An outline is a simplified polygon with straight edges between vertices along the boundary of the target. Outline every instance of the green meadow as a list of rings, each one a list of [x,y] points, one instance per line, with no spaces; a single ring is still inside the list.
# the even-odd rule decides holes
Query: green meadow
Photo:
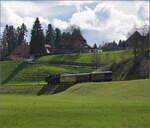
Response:
[[[68,54],[56,55],[44,56],[38,59],[37,62],[42,62],[40,63],[49,62],[57,61],[68,62],[83,63],[93,63],[94,58],[94,54],[92,53],[84,53],[80,54]],[[98,57],[100,61],[101,64],[105,64],[112,63],[115,61],[116,62],[118,62],[124,59],[127,59],[133,57],[131,49],[130,51],[128,50],[121,50],[119,51],[111,51],[98,53]]]
[[[61,93],[53,95],[46,95],[38,96],[35,94],[29,94],[25,93],[19,94],[0,94],[1,100],[1,113],[0,111],[1,119],[1,127],[4,128],[66,128],[150,128],[150,96],[149,92],[150,88],[149,79],[145,80],[118,81],[114,82],[93,82],[76,84],[67,90]]]
[[[30,64],[25,63],[22,59],[14,60],[2,61],[0,64],[1,71],[0,102],[0,127],[5,128],[150,128],[150,96],[149,92],[150,88],[149,79],[134,80],[126,81],[98,82],[93,82],[81,83],[74,85],[68,89],[61,93],[58,93],[54,95],[45,95],[37,96],[37,92],[41,89],[43,85],[47,84],[45,81],[45,77],[49,74],[79,73],[86,72],[91,72],[104,70],[109,69],[111,64],[115,62],[119,62],[125,59],[129,59],[133,57],[130,51],[126,51],[122,50],[120,51],[106,52],[98,53],[100,64],[104,65],[98,69],[95,69],[95,67],[89,66],[81,66],[80,63],[93,64],[94,53],[74,54],[56,55],[44,56],[37,59],[34,63]],[[120,69],[115,75],[120,80],[121,76],[130,69],[132,63],[126,65]],[[122,72],[119,77],[117,75],[121,70]],[[56,62],[66,62],[61,64]]]

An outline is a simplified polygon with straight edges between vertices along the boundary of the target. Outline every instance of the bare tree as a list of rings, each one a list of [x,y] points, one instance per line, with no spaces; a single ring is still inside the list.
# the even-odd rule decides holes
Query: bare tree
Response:
[[[95,66],[96,70],[100,65],[101,61],[101,57],[98,51],[94,51],[92,57],[92,61]]]
[[[149,25],[145,24],[146,25],[141,26],[143,27],[137,28],[137,32],[138,30],[142,36],[145,36],[149,33],[150,29]]]
[[[139,68],[140,72],[140,76],[141,76],[148,79],[149,77],[150,69],[149,64],[150,66],[150,60],[148,60],[144,58],[141,62],[140,65],[140,70]]]

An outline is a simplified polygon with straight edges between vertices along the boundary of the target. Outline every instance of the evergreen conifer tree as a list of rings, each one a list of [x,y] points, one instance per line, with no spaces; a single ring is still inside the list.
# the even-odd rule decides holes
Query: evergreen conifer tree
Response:
[[[45,39],[43,31],[41,27],[41,26],[40,22],[38,18],[36,18],[36,22],[35,20],[31,33],[31,37],[30,48],[30,52],[32,55],[39,56],[44,55],[46,53],[44,45],[45,41]]]
[[[17,27],[17,31],[16,29],[17,33],[17,45],[20,45],[25,43],[26,42],[25,37],[27,30],[26,25],[24,23],[20,26],[22,27]]]
[[[9,54],[14,50],[17,45],[17,36],[15,28],[14,29],[13,25],[9,26],[7,28],[7,37],[6,35],[7,40],[8,50],[8,54]]]
[[[8,29],[8,25],[6,25],[2,35],[1,44],[2,42],[2,58],[6,57],[8,53],[8,41],[7,37]]]
[[[46,32],[46,44],[50,44],[52,47],[55,47],[54,40],[55,42],[55,30],[54,32],[53,28],[51,24],[48,24],[48,28]]]
[[[55,44],[56,48],[60,48],[61,35],[61,33],[60,29],[56,28],[55,32],[56,30],[56,35]]]

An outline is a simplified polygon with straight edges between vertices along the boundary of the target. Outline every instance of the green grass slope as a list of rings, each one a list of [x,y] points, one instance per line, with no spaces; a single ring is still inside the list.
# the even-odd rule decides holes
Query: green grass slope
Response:
[[[12,78],[16,76],[25,66],[25,62],[24,64],[22,60],[17,60],[15,61],[1,61],[0,64],[0,77],[1,85],[2,83],[6,83],[11,80],[12,80]]]
[[[150,94],[149,92],[150,88],[150,80],[148,79],[144,79],[146,80],[139,80],[121,81],[103,82],[93,82],[81,83],[73,86],[61,94],[66,95],[71,95],[75,96],[76,95],[81,96],[92,97],[96,97],[99,99],[110,99],[129,100],[133,99],[138,101],[140,97],[141,98],[148,100],[146,99],[149,98]]]
[[[43,64],[37,63],[39,64],[27,64],[22,61],[3,61],[1,64],[1,73],[0,73],[2,77],[1,82],[2,85],[13,85],[19,83],[23,83],[32,84],[33,82],[39,84],[44,81],[45,81],[45,77],[49,74],[56,74],[73,73],[88,72],[92,72],[94,69],[91,67],[76,67],[60,65],[55,65]]]
[[[37,62],[43,63],[47,63],[55,61],[68,62],[83,63],[93,63],[94,54],[92,53],[84,53],[80,54],[72,54],[56,55],[44,56],[38,59]],[[98,53],[99,59],[101,64],[105,64],[112,63],[115,61],[116,62],[122,61],[120,60],[125,59],[132,57],[132,53],[131,53],[132,51],[121,50],[119,51],[113,51]]]
[[[54,95],[44,95],[40,96],[32,95],[17,95],[19,94],[9,95],[11,94],[0,95],[1,99],[1,127],[6,128],[30,128],[28,127],[37,128],[150,128],[150,97],[149,90],[150,86],[149,84],[149,80],[135,80],[133,81],[128,81],[108,82],[86,83],[78,84],[72,87],[66,91],[62,93]]]
[[[35,84],[39,84],[40,81],[43,82],[48,74],[55,74],[74,73],[91,72],[95,71],[94,67],[78,67],[72,66],[67,65],[67,61],[69,63],[92,63],[94,62],[93,58],[93,53],[85,53],[81,54],[74,54],[56,55],[44,56],[35,61],[35,63],[31,64],[27,64],[22,61],[24,60],[10,61],[2,61],[0,64],[1,71],[0,76],[1,74],[1,84],[4,85],[10,85],[20,83],[25,83],[30,84],[34,82]],[[127,51],[121,50],[122,51],[105,52],[99,53],[100,63],[100,64],[104,64],[111,65],[114,61],[117,62],[121,61],[122,59],[131,58],[132,56],[131,51]],[[60,64],[50,65],[50,62],[55,62],[53,61],[64,62],[65,62],[65,65]]]

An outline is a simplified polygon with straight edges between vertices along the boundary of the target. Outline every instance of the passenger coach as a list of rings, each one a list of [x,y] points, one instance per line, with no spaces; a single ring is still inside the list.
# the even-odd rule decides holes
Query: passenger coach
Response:
[[[112,79],[112,71],[103,71],[103,72],[87,73],[70,74],[68,74],[59,75],[59,74],[54,75],[50,75],[47,77],[46,78],[46,82],[48,82],[48,84],[73,84],[83,82],[91,82],[106,81],[111,81]]]

